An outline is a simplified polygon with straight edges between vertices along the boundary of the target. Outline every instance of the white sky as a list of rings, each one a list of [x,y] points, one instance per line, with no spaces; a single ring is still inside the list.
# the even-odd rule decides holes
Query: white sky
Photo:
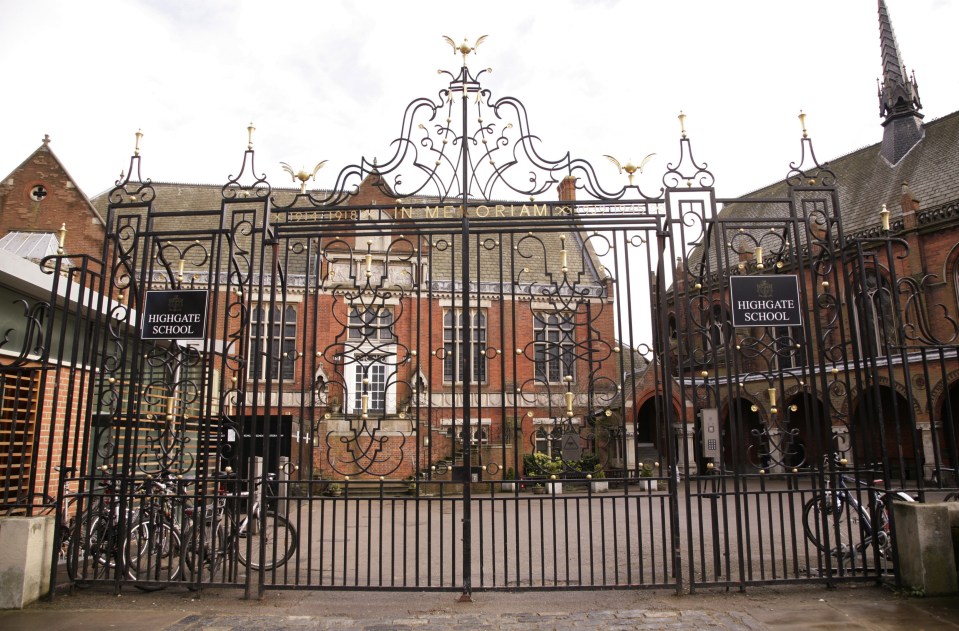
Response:
[[[881,74],[876,0],[777,0],[594,1],[424,2],[148,1],[0,0],[0,59],[4,77],[0,105],[0,178],[11,171],[51,134],[53,149],[89,197],[109,188],[128,162],[137,128],[143,128],[143,176],[158,181],[221,183],[239,171],[249,121],[256,125],[257,168],[275,186],[292,186],[279,161],[298,167],[329,159],[317,182],[330,187],[338,170],[363,156],[387,158],[407,104],[417,97],[433,97],[447,82],[436,69],[458,70],[460,59],[441,38],[490,36],[469,61],[471,68],[494,68],[482,81],[495,98],[514,95],[524,103],[545,155],[556,158],[567,151],[592,162],[610,191],[625,183],[603,154],[629,159],[657,153],[639,182],[652,191],[666,165],[678,159],[678,110],[684,110],[696,158],[714,172],[719,196],[737,196],[785,176],[790,162],[799,159],[799,109],[805,110],[818,157],[825,161],[882,139],[875,80]],[[959,109],[959,83],[954,46],[959,0],[886,0],[905,64],[916,72],[927,121]]]

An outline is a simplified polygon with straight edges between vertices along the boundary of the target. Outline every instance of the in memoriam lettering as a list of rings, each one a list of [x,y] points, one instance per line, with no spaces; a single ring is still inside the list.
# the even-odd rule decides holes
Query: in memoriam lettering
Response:
[[[573,210],[568,206],[560,206],[552,207],[546,204],[512,204],[480,205],[467,207],[467,216],[482,218],[566,216],[572,214]],[[449,219],[462,217],[462,207],[455,205],[442,205],[431,206],[427,205],[422,207],[407,207],[403,206],[392,209],[392,214],[396,219],[437,218]],[[343,209],[339,210],[317,210],[289,211],[288,221],[339,221],[348,220],[357,221],[363,219],[366,211],[361,209]]]

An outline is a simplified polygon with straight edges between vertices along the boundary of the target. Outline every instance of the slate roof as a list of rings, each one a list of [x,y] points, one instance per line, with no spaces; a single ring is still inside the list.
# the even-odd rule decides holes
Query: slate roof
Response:
[[[555,282],[563,286],[561,291],[568,292],[559,271],[562,266],[560,255],[563,245],[560,235],[566,235],[568,281],[583,288],[590,287],[588,296],[602,295],[600,279],[606,275],[600,271],[601,264],[572,219],[568,231],[554,230],[529,236],[526,231],[535,230],[529,222],[517,216],[516,233],[480,233],[472,241],[472,261],[479,260],[470,281],[481,283],[480,292],[510,291],[511,277],[523,286],[520,291],[529,295],[535,291],[530,285]],[[152,182],[154,192],[153,213],[173,212],[172,216],[155,218],[154,227],[160,230],[189,231],[207,231],[217,226],[222,199],[222,185]],[[458,233],[458,229],[452,226],[446,234],[432,236],[431,271],[435,291],[452,291],[459,283],[460,258],[458,247],[450,248],[449,235]],[[428,212],[422,205],[436,202],[431,198],[404,199],[396,205],[411,207],[414,223],[430,219]],[[301,256],[290,255],[291,266],[289,277],[292,284],[303,281],[296,278],[298,270],[307,270],[308,262]],[[273,198],[278,206],[291,203],[300,189],[273,189]],[[110,203],[109,190],[93,198],[93,205],[106,217]],[[293,208],[323,214],[331,210],[298,203]],[[123,214],[144,214],[141,209],[122,209]],[[348,210],[344,205],[333,210]],[[236,207],[245,207],[241,201]],[[363,254],[354,252],[354,258]],[[345,229],[342,236],[349,236]],[[362,226],[363,220],[355,223]]]
[[[841,217],[845,235],[850,236],[878,229],[880,225],[880,210],[884,203],[890,212],[893,233],[902,217],[900,202],[903,183],[907,183],[920,204],[920,224],[925,211],[943,211],[944,207],[959,204],[959,110],[939,119],[925,123],[923,139],[897,164],[893,166],[880,155],[881,143],[868,146],[830,161],[823,165],[835,173],[839,197]],[[789,190],[784,180],[745,195],[744,202],[751,198],[786,198]],[[748,217],[756,212],[754,207],[744,204],[734,204],[723,210],[722,217]],[[763,209],[767,212],[786,212],[783,207]]]

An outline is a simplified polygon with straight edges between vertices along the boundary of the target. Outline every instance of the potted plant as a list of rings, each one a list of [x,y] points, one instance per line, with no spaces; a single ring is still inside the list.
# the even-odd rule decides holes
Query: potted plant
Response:
[[[654,468],[659,466],[659,462],[653,463],[646,463],[640,462],[638,464],[640,480],[640,489],[645,490],[656,490],[657,486],[656,481],[652,479],[654,470]]]
[[[590,479],[590,483],[591,491],[597,493],[608,491],[609,484],[606,478],[605,472],[600,464],[597,464],[592,474],[588,476]]]
[[[501,485],[502,490],[506,492],[515,492],[516,488],[515,476],[515,472],[513,468],[509,466],[506,470],[503,477],[503,481]]]
[[[338,482],[333,482],[329,484],[327,491],[328,495],[332,497],[337,497],[342,496],[343,492],[343,486]]]
[[[537,486],[541,486],[545,489],[543,492],[549,491],[556,494],[561,494],[563,491],[563,483],[558,481],[559,477],[563,470],[563,462],[559,457],[553,458],[543,452],[535,452],[524,456],[524,464],[526,465],[527,475],[534,478],[546,478],[554,481],[547,486],[541,483]],[[534,485],[534,493],[538,492]]]
[[[334,414],[338,414],[341,410],[340,399],[334,395],[329,397],[328,404],[329,411]]]
[[[407,493],[411,495],[415,495],[417,490],[417,484],[416,479],[414,475],[411,475],[406,478],[407,484]]]

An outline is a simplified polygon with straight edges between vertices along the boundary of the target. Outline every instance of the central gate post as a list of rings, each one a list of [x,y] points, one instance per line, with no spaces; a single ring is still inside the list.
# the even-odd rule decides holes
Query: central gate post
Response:
[[[462,226],[461,230],[462,248],[461,280],[463,348],[462,360],[463,364],[462,372],[463,380],[462,394],[463,398],[463,463],[466,476],[463,487],[463,498],[464,502],[462,542],[463,546],[463,590],[459,602],[472,602],[471,593],[471,497],[472,463],[471,419],[472,351],[472,318],[469,311],[470,253],[470,227],[467,209],[469,188],[468,115],[467,81],[468,71],[464,58],[464,65],[462,69],[462,134],[461,138],[462,166]]]
[[[675,243],[672,239],[673,227],[667,219],[657,235],[657,245],[659,254],[655,276],[655,288],[657,325],[654,331],[654,357],[660,357],[660,378],[662,382],[665,420],[668,438],[667,443],[670,464],[668,477],[670,524],[673,557],[672,562],[677,594],[683,594],[682,547],[682,536],[679,523],[680,517],[678,492],[679,486],[678,474],[680,465],[680,454],[675,436],[677,430],[673,415],[673,373],[672,356],[669,351],[667,311],[664,307],[666,294],[664,261],[667,250],[667,238],[676,252]],[[689,458],[684,458],[684,463],[688,463]]]

